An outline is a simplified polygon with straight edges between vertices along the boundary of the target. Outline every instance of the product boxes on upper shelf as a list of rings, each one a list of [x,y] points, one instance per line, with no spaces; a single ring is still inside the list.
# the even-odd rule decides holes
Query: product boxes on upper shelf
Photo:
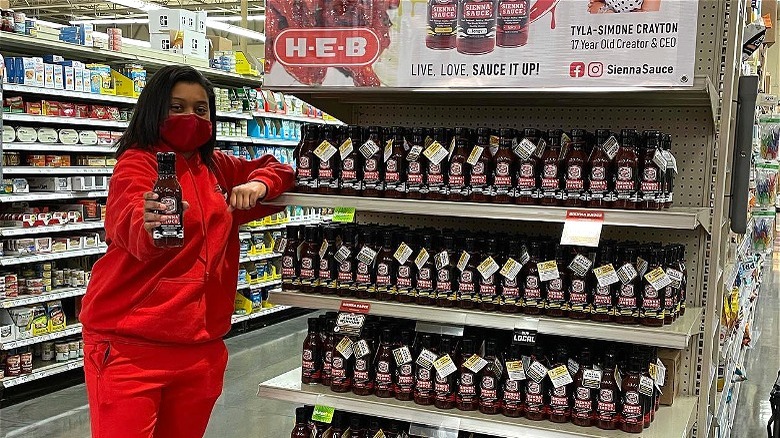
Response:
[[[179,9],[159,9],[148,12],[149,23],[149,34],[180,30],[198,31],[198,18],[195,12]]]
[[[208,58],[208,43],[205,34],[189,30],[171,30],[171,31],[155,33],[150,33],[150,42],[153,49],[186,55],[204,59]]]

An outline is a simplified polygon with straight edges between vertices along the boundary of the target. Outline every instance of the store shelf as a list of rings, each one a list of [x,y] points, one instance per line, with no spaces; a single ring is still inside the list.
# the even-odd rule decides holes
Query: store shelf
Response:
[[[86,294],[86,288],[66,288],[62,289],[58,289],[39,295],[27,295],[0,300],[0,308],[10,308],[23,306],[71,297],[82,296]]]
[[[239,259],[239,263],[256,262],[260,261],[273,259],[281,257],[281,254],[271,252],[273,253],[262,254],[256,255],[252,255]]]
[[[269,308],[247,315],[232,315],[232,324],[234,324],[258,318],[262,317],[285,310],[290,309],[290,307],[281,305],[276,305],[273,307]]]
[[[0,266],[8,266],[40,262],[63,259],[102,254],[106,252],[107,247],[100,247],[94,248],[53,253],[38,254],[21,256],[10,256],[0,257]]]
[[[46,167],[22,166],[7,166],[3,168],[3,175],[66,175],[109,175],[113,173],[113,167],[83,166]]]
[[[69,223],[61,225],[44,226],[36,227],[12,227],[0,228],[0,236],[6,237],[28,235],[75,231],[103,229],[105,223],[101,221],[96,221],[94,222],[83,222]]]
[[[335,120],[329,120],[304,116],[274,113],[272,112],[256,111],[251,114],[255,117],[262,118],[269,118],[285,120],[289,120],[306,123],[315,124],[343,125],[345,123]]]
[[[97,198],[104,198],[108,196],[108,191],[91,191],[87,192],[38,192],[0,195],[0,203],[26,202],[43,201],[52,201],[76,199]]]
[[[83,367],[84,358],[80,358],[64,362],[53,363],[39,368],[33,369],[33,373],[14,377],[7,377],[3,379],[0,379],[0,387],[8,388],[40,379],[69,371]]]
[[[191,65],[195,67],[206,77],[216,84],[242,87],[243,86],[260,87],[264,81],[258,77],[246,76],[200,66],[208,61],[202,59],[149,49],[125,45],[122,52],[98,49],[45,38],[41,33],[38,37],[34,37],[13,33],[4,33],[2,37],[4,41],[4,55],[13,53],[25,56],[33,55],[38,56],[52,53],[56,53],[64,57],[89,62],[125,63],[129,62],[140,63],[151,72],[168,65],[174,64]]]
[[[286,194],[268,203],[275,205],[297,205],[313,207],[354,207],[358,211],[366,211],[397,214],[459,217],[541,222],[564,223],[568,208],[558,207],[526,206],[461,202],[413,200],[409,199],[394,199],[305,194]],[[707,208],[688,209],[678,208],[665,211],[636,211],[608,209],[604,211],[604,225],[646,228],[692,230],[709,223]]]
[[[82,330],[82,324],[74,324],[68,326],[63,330],[43,335],[15,341],[0,343],[0,350],[8,350],[38,343],[45,342],[70,336],[80,334]]]
[[[31,94],[45,96],[48,98],[68,98],[80,100],[89,100],[103,102],[130,104],[134,104],[138,101],[136,98],[120,96],[62,90],[7,83],[3,83],[3,88],[4,92],[14,92],[22,94]],[[5,39],[6,34],[2,35]]]
[[[219,142],[225,142],[238,143],[250,145],[268,145],[284,147],[296,147],[299,141],[292,140],[274,139],[260,138],[245,136],[224,136],[218,135],[215,139]]]
[[[39,115],[35,115],[16,113],[5,113],[1,116],[4,122],[21,122],[51,124],[72,125],[91,127],[125,128],[129,125],[127,121],[116,121],[87,118],[63,117]]]
[[[510,314],[407,304],[389,301],[345,299],[351,301],[370,303],[370,315],[387,316],[405,319],[438,323],[511,330],[515,328],[537,330],[542,334],[622,342],[626,341],[628,331],[632,343],[676,349],[685,349],[689,344],[690,338],[698,334],[703,308],[689,308],[684,316],[670,325],[657,328],[633,325],[631,326],[572,319],[539,317],[521,314]],[[296,307],[339,311],[343,297],[313,294],[306,294],[295,291],[282,291],[274,294],[275,303]]]
[[[66,152],[89,153],[115,153],[117,149],[113,146],[97,145],[84,145],[80,144],[72,145],[41,143],[37,142],[31,143],[9,142],[11,143],[3,143],[3,151],[43,152]]]
[[[244,112],[220,111],[217,111],[216,114],[218,118],[227,119],[241,119],[248,120],[252,119],[252,115],[250,113]]]
[[[467,412],[455,410],[440,410],[432,406],[421,406],[414,403],[380,398],[373,396],[362,397],[350,393],[342,394],[332,392],[329,388],[318,385],[301,385],[301,369],[297,368],[260,384],[258,392],[259,397],[290,402],[298,404],[323,405],[344,411],[369,415],[380,413],[382,417],[457,430],[484,434],[500,437],[525,438],[570,438],[574,437],[603,438],[623,438],[630,436],[645,438],[654,438],[687,437],[695,419],[696,405],[696,397],[676,397],[673,407],[662,406],[657,413],[654,423],[640,434],[627,434],[621,431],[608,431],[595,428],[584,428],[570,423],[558,424],[547,421],[536,422],[522,418],[513,419],[498,415],[491,416],[475,412]]]
[[[237,290],[250,289],[257,289],[275,286],[281,285],[281,280],[273,280],[255,284],[241,284],[241,283],[237,285]]]

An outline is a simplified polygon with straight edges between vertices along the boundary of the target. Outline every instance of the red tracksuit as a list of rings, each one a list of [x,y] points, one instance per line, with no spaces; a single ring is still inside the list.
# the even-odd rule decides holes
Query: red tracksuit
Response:
[[[151,190],[157,177],[156,154],[150,151],[128,150],[118,160],[111,180],[105,222],[106,236],[109,246],[106,254],[95,264],[80,315],[85,339],[85,373],[90,406],[93,437],[100,438],[173,438],[202,437],[214,404],[221,392],[228,355],[222,338],[230,329],[236,291],[239,254],[238,226],[247,222],[277,212],[280,208],[259,205],[252,210],[228,212],[227,198],[232,188],[250,181],[261,181],[268,187],[266,199],[273,199],[293,186],[294,171],[268,155],[250,162],[215,152],[211,171],[196,152],[189,160],[178,154],[176,168],[184,199],[191,206],[184,214],[185,246],[174,249],[157,249],[144,228],[144,193]]]

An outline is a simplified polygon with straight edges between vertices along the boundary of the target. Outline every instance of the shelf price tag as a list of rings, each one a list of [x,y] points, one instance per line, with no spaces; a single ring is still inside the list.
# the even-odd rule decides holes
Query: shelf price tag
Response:
[[[402,242],[394,254],[394,258],[401,264],[404,265],[413,252],[412,249],[404,242]]]
[[[599,242],[604,220],[604,211],[568,210],[561,238],[560,245],[584,246],[589,247],[598,247]]]
[[[644,278],[658,291],[671,284],[672,280],[667,276],[662,267],[659,267],[647,273]]]
[[[548,371],[548,375],[552,381],[553,385],[556,389],[562,386],[569,384],[573,382],[573,380],[566,365],[561,365],[557,367]]]
[[[540,383],[548,373],[548,369],[538,361],[534,361],[530,366],[526,373],[526,375],[532,379],[535,383]]]
[[[516,381],[521,381],[527,378],[525,371],[524,365],[522,361],[507,361],[505,363],[508,374],[509,380]]]
[[[417,359],[416,364],[428,370],[432,368],[435,361],[437,360],[438,356],[434,353],[427,349],[423,349]]]
[[[488,363],[487,361],[480,356],[475,354],[468,359],[463,363],[463,366],[475,373],[479,373]]]
[[[413,360],[412,354],[407,346],[404,346],[393,350],[393,355],[394,355],[397,366],[401,366],[412,362]]]
[[[540,262],[537,265],[540,281],[544,282],[560,278],[560,274],[558,268],[557,263],[554,259],[550,261]]]
[[[329,160],[338,151],[331,143],[325,140],[314,150],[314,154],[324,162]]]
[[[522,160],[526,160],[530,158],[536,150],[537,146],[533,142],[526,138],[523,139],[513,147],[513,152]]]
[[[320,405],[315,405],[313,414],[311,420],[327,424],[330,424],[334,415],[335,409],[332,407]]]
[[[444,355],[436,360],[435,360],[433,364],[438,374],[441,378],[445,378],[451,374],[457,371],[457,367],[452,360],[448,353]]]
[[[345,336],[336,346],[336,350],[346,359],[348,359],[352,356],[353,352],[353,347],[354,343],[352,341],[349,337]]]
[[[522,265],[513,259],[509,258],[500,271],[500,275],[508,279],[515,279],[519,273],[522,268]]]
[[[335,207],[334,212],[332,219],[333,222],[349,223],[353,223],[355,218],[356,209],[353,207]]]
[[[427,157],[433,165],[438,165],[444,158],[448,156],[448,152],[446,148],[442,146],[438,141],[434,141],[423,151],[423,155]]]
[[[484,279],[488,279],[498,271],[500,267],[491,256],[487,258],[478,265],[477,269],[480,273]]]
[[[591,389],[599,389],[601,380],[603,374],[601,370],[589,369],[583,371],[582,384],[585,387]]]
[[[612,264],[608,264],[594,269],[594,273],[596,277],[600,287],[606,287],[610,285],[614,284],[620,281],[620,279]]]
[[[354,147],[351,138],[347,138],[341,145],[339,148],[339,152],[340,154],[341,160],[343,160],[350,154],[351,154],[354,149]]]
[[[475,145],[466,161],[469,164],[473,166],[476,164],[482,155],[484,148],[480,146],[476,145]]]

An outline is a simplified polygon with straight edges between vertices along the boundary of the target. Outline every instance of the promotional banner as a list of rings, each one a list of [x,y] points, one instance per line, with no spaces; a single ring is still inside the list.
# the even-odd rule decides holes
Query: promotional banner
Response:
[[[266,0],[266,86],[446,87],[612,87],[635,86],[692,86],[695,60],[698,2],[693,0],[358,0]]]

